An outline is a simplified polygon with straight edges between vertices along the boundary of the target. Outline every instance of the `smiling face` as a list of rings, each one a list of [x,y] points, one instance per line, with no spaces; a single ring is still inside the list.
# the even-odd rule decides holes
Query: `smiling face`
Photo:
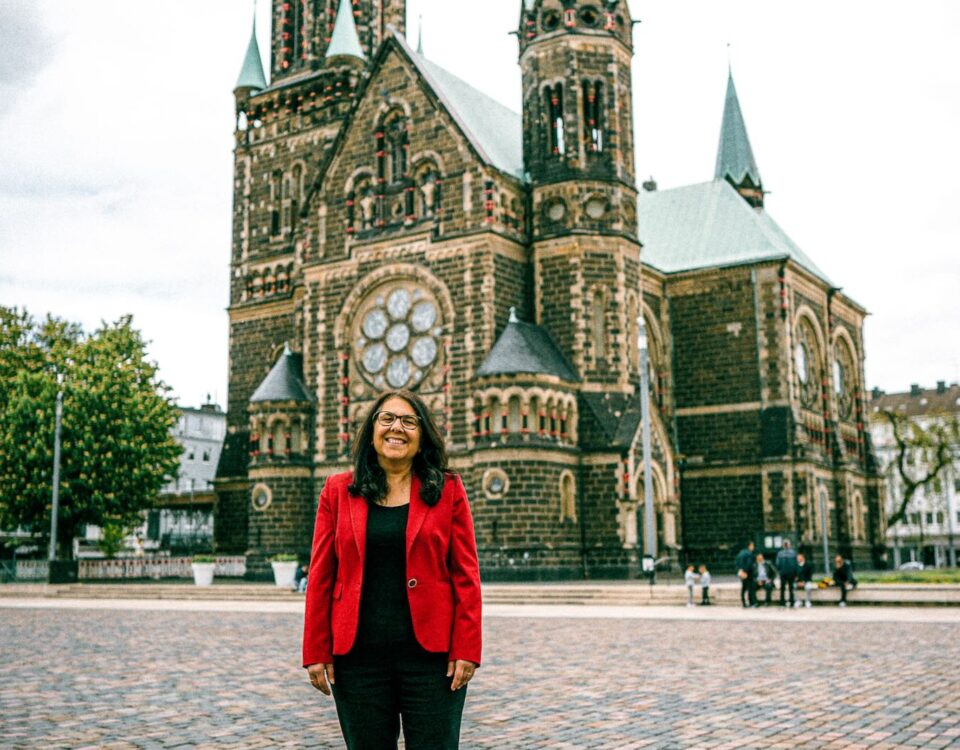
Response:
[[[380,464],[385,468],[401,468],[412,465],[413,460],[420,448],[421,438],[421,428],[405,429],[398,418],[391,426],[384,426],[378,419],[373,422],[373,447],[378,456]],[[411,416],[416,417],[416,410],[405,400],[398,397],[391,397],[382,404],[379,411],[391,413],[398,417]]]

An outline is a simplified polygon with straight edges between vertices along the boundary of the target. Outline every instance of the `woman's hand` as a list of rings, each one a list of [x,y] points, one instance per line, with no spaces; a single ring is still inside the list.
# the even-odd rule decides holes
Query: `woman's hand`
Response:
[[[450,690],[455,691],[465,686],[474,676],[477,665],[473,662],[465,660],[448,661],[447,677],[453,677]]]
[[[317,663],[307,667],[308,674],[312,685],[326,695],[331,695],[331,686],[335,683],[334,666],[332,663]]]

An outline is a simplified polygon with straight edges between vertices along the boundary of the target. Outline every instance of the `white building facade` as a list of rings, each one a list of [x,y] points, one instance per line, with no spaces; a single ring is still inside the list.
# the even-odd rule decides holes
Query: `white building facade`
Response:
[[[960,449],[960,445],[953,445],[954,461],[941,472],[938,480],[918,489],[907,509],[906,518],[885,531],[892,564],[896,567],[909,562],[922,562],[925,566],[956,567],[960,554]],[[960,418],[960,385],[940,381],[935,389],[924,389],[917,385],[912,386],[910,392],[889,394],[874,390],[871,403],[870,430],[875,452],[885,477],[886,494],[885,505],[886,518],[890,518],[900,506],[904,495],[903,483],[896,466],[898,451],[891,424],[884,412],[890,412],[903,416],[923,428]],[[907,457],[907,469],[916,479],[929,473],[931,457],[919,452]]]

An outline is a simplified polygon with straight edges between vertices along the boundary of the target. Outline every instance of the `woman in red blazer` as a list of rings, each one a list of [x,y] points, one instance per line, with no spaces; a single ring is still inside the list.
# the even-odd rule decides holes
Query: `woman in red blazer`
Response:
[[[442,437],[425,403],[410,391],[385,392],[373,406],[358,432],[353,446],[354,471],[329,477],[320,495],[307,589],[302,661],[315,688],[334,697],[347,748],[396,748],[402,721],[407,750],[457,747],[466,686],[481,661],[481,596],[476,546],[469,504],[460,477],[447,472],[447,458]]]

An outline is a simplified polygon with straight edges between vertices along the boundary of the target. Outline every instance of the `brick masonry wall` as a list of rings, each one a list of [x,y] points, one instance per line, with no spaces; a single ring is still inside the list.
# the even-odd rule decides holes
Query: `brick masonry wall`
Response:
[[[677,408],[759,401],[756,337],[753,291],[748,270],[733,269],[705,276],[695,288],[682,294],[671,294],[671,318],[674,347],[675,404]]]
[[[760,416],[758,411],[747,411],[727,413],[681,416],[677,418],[677,431],[680,450],[690,460],[706,463],[717,462],[754,462],[760,458]]]
[[[252,509],[249,514],[248,546],[248,572],[255,576],[261,575],[268,567],[267,560],[271,555],[279,553],[294,553],[308,559],[310,551],[316,510],[316,498],[313,480],[308,477],[276,476],[265,476],[251,480],[250,491],[257,484],[266,484],[272,493],[271,504],[264,510]]]
[[[226,554],[243,554],[247,551],[248,529],[247,520],[250,495],[247,489],[217,490],[216,517],[214,529],[216,547],[217,551]]]
[[[732,572],[735,555],[755,533],[763,530],[763,517],[761,477],[759,473],[754,474],[712,477],[686,475],[682,479],[682,527],[684,531],[684,544],[687,560],[712,565],[715,573]]]

